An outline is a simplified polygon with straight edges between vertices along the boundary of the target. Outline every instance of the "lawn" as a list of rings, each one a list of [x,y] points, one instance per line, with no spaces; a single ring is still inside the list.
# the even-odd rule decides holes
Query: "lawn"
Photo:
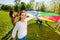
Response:
[[[46,25],[44,23],[39,29],[38,24],[39,23],[36,23],[34,19],[33,19],[29,21],[28,24],[28,31],[27,29],[28,33],[27,36],[27,40],[60,40],[60,35],[56,33],[56,32]],[[8,33],[13,27],[9,16],[9,12],[8,11],[4,11],[0,10],[0,39],[1,40],[1,38],[5,37],[7,35],[5,34],[9,34]],[[53,28],[54,28],[56,23],[48,22],[52,27]],[[8,38],[7,40],[12,40],[10,39],[9,38],[11,38],[11,36],[6,37]],[[10,34],[9,35],[11,35],[11,31]]]
[[[1,40],[1,38],[5,36],[7,34],[8,34],[9,31],[13,28],[12,25],[12,24],[9,17],[9,12],[8,11],[4,11],[0,10],[0,40]]]
[[[32,20],[32,23],[28,25],[28,35],[27,35],[27,40],[60,40],[60,35],[57,34],[54,30],[47,26],[47,25],[43,24],[42,27],[39,28],[37,23],[36,24],[34,20]],[[56,25],[52,23],[52,25]],[[31,20],[28,23],[31,22]],[[50,22],[51,23],[51,22]],[[51,24],[50,24],[51,25]],[[53,27],[53,26],[52,26]]]

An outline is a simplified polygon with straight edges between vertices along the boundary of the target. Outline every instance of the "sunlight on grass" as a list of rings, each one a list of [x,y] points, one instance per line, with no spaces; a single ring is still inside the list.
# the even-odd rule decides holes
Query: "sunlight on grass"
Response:
[[[57,34],[55,31],[55,30],[52,30],[50,27],[47,26],[46,24],[43,24],[42,27],[39,28],[38,26],[40,24],[36,23],[36,21],[33,19],[32,20],[28,21],[28,30],[27,31],[28,31],[28,34],[27,34],[27,40],[60,40],[60,35]],[[0,11],[0,40],[1,40],[2,37],[4,37],[14,27],[12,26],[11,20],[10,21],[9,12],[8,11]],[[53,22],[48,22],[49,25],[51,25],[52,28],[55,28],[56,23]],[[10,33],[9,35],[11,35]],[[11,37],[9,37],[10,39]],[[15,12],[15,13],[17,13]],[[17,19],[17,18],[16,18]],[[17,21],[17,20],[16,20]],[[44,21],[43,21],[44,22]]]

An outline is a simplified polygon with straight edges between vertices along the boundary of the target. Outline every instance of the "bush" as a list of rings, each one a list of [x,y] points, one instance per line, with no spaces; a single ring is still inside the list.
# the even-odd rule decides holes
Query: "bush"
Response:
[[[3,10],[12,10],[14,9],[10,6],[6,5],[2,5],[1,8]]]
[[[18,6],[16,6],[18,5],[14,6],[14,11],[18,11]]]

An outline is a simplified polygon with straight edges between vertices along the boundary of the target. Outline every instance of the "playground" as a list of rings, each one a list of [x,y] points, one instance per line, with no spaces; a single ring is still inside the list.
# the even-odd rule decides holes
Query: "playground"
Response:
[[[39,29],[38,24],[40,23],[36,23],[35,19],[31,19],[28,23],[28,31],[27,29],[28,33],[27,36],[27,40],[60,40],[60,31],[56,30],[55,27],[57,23],[57,21],[60,17],[60,16],[53,16],[49,15],[51,16],[45,16],[47,15],[43,16],[39,14],[38,17],[42,19],[43,23],[43,24]],[[12,36],[11,35],[13,27],[11,21],[10,22],[9,12],[7,11],[0,10],[0,40],[12,40]],[[33,14],[37,12],[35,11],[31,11],[27,12],[28,14],[28,16],[35,15]],[[44,22],[47,21],[47,24]],[[53,15],[57,15],[59,14],[55,14]],[[16,20],[14,21],[17,21],[17,17]],[[14,13],[16,13],[15,11]],[[33,13],[32,14],[32,12],[33,12]],[[44,12],[43,11],[43,13],[44,13]],[[46,14],[47,14],[47,13],[46,12]]]

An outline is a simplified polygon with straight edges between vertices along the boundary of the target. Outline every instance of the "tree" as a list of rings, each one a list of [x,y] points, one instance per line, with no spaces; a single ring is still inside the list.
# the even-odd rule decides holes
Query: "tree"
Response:
[[[59,15],[60,11],[60,2],[56,2],[55,11],[55,13],[58,13]]]
[[[20,3],[21,0],[15,0],[15,5],[14,10],[17,11],[18,11]]]
[[[37,10],[42,11],[44,12],[45,10],[45,6],[43,1],[41,2],[39,2],[38,5],[39,5]],[[36,3],[36,5],[37,5],[37,4]]]
[[[1,7],[2,10],[13,10],[13,6],[3,5]]]
[[[20,6],[20,10],[26,10],[26,4],[23,2],[21,2]]]
[[[30,10],[30,6],[31,8],[30,4],[27,4],[26,6],[26,10]]]
[[[33,10],[35,9],[31,7],[31,4],[27,4],[26,6],[26,10]]]
[[[1,6],[2,6],[0,3],[0,8],[1,10]]]
[[[19,5],[21,0],[15,0],[15,5]]]
[[[59,13],[60,13],[60,10],[59,12],[60,8],[60,4],[59,0],[51,0],[50,5],[50,12]]]
[[[29,7],[34,8],[32,10],[36,9],[35,8],[35,3],[34,5],[35,0],[30,0],[30,4],[31,6]]]

